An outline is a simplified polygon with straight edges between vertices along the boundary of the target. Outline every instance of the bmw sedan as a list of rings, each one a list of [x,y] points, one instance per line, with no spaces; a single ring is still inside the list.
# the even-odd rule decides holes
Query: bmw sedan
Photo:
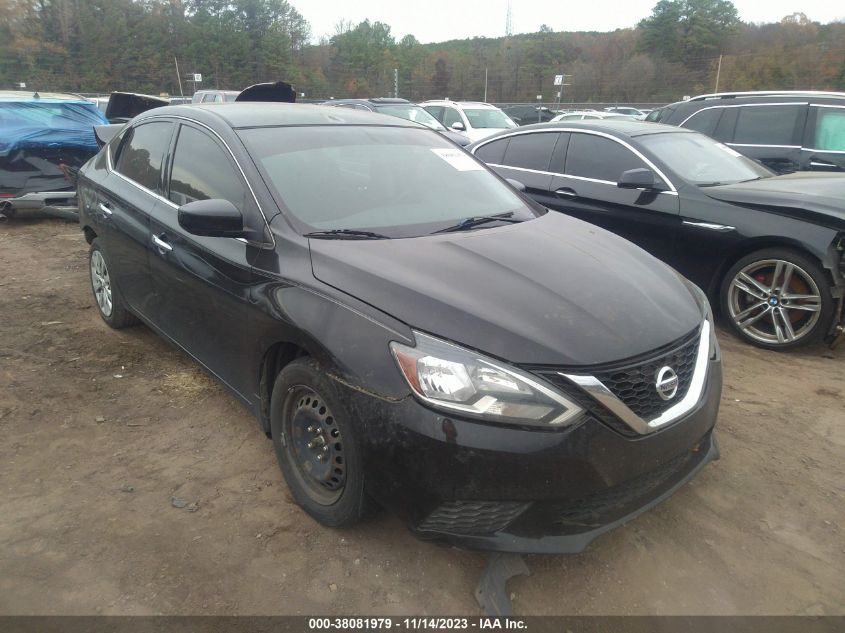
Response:
[[[845,177],[836,174],[808,173],[779,176],[749,158],[701,134],[669,126],[640,122],[605,121],[601,122],[565,122],[533,126],[478,142],[469,149],[502,176],[523,183],[529,196],[543,206],[603,227],[637,244],[669,264],[706,291],[713,304],[719,305],[730,326],[743,340],[764,348],[783,350],[824,339],[833,344],[843,335],[845,280]]]
[[[400,119],[353,110],[301,105],[236,103],[213,106],[168,106],[141,114],[112,139],[80,173],[80,223],[90,246],[90,281],[101,318],[114,329],[142,322],[195,359],[250,409],[271,441],[291,494],[307,513],[326,526],[352,525],[374,501],[397,511],[418,535],[479,548],[534,552],[575,552],[606,531],[668,497],[718,455],[714,433],[721,388],[720,355],[706,298],[698,288],[639,248],[607,231],[547,210],[523,197],[484,165],[429,128]]]

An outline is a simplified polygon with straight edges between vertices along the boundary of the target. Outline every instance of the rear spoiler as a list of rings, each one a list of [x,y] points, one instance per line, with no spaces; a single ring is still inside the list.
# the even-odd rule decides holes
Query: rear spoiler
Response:
[[[111,124],[94,126],[94,131],[97,144],[100,149],[104,146],[123,128],[125,124],[121,123],[119,124]]]

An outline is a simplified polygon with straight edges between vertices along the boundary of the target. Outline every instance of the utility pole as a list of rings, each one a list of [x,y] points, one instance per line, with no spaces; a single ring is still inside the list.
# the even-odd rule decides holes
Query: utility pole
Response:
[[[716,78],[715,83],[715,88],[714,92],[718,94],[719,88],[720,72],[721,68],[722,58],[722,54],[720,54],[719,57],[717,68]]]
[[[488,77],[488,68],[485,68],[484,90],[484,96],[483,100],[486,104],[487,100]]]
[[[394,97],[398,99],[398,69],[394,67]]]
[[[181,76],[179,72],[178,61],[176,57],[174,55],[174,61],[176,69],[177,78],[179,86],[180,94],[181,97],[184,98],[184,94],[183,92]]]

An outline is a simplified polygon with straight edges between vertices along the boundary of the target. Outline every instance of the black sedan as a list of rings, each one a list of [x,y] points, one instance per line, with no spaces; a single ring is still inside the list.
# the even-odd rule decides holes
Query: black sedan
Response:
[[[397,118],[318,105],[236,104],[163,107],[137,116],[80,173],[80,223],[90,246],[91,283],[101,318],[114,329],[141,321],[195,358],[252,411],[273,443],[285,479],[298,504],[325,526],[349,525],[364,514],[372,498],[402,514],[420,536],[503,550],[574,552],[583,549],[593,538],[668,497],[718,455],[713,433],[721,391],[720,356],[705,295],[671,269],[619,237],[529,202],[482,164],[431,129]]]
[[[524,183],[528,195],[540,204],[613,231],[649,251],[706,290],[714,305],[718,305],[735,331],[748,342],[771,349],[787,349],[824,338],[832,342],[842,335],[845,283],[845,177],[834,174],[795,174],[779,176],[730,148],[696,132],[651,123],[606,121],[586,123],[563,122],[531,127],[485,139],[469,149],[504,177]]]

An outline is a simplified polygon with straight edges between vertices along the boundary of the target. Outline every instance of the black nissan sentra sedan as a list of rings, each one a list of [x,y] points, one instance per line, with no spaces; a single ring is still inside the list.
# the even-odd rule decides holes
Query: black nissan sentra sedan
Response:
[[[298,503],[324,526],[345,526],[359,520],[373,500],[402,514],[417,535],[480,548],[533,552],[577,552],[599,535],[668,497],[719,454],[713,434],[721,390],[720,357],[706,298],[700,290],[646,252],[610,232],[539,207],[435,131],[401,119],[350,110],[301,105],[237,104],[162,107],[136,117],[85,166],[80,175],[80,224],[89,242],[92,289],[102,318],[115,329],[141,321],[192,356],[250,408],[272,441],[287,484]]]

